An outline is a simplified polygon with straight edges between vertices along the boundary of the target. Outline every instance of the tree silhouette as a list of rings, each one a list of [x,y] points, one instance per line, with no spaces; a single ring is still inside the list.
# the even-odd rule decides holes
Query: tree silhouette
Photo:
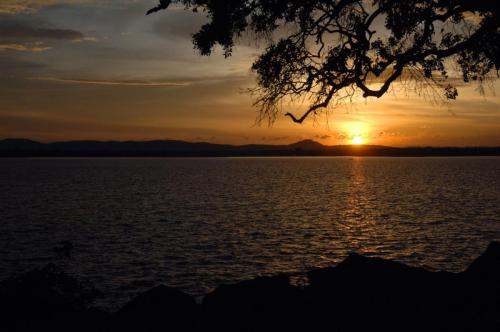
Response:
[[[387,92],[396,79],[410,79],[443,88],[444,98],[455,99],[458,94],[455,86],[447,81],[450,67],[460,71],[463,81],[483,81],[492,70],[500,68],[500,40],[498,10],[496,1],[488,0],[250,0],[161,0],[158,6],[150,10],[147,14],[168,8],[172,3],[182,4],[188,9],[205,12],[209,20],[193,37],[193,45],[203,55],[210,55],[217,43],[221,46],[226,57],[231,55],[237,39],[247,32],[252,32],[257,38],[269,40],[269,45],[253,64],[252,69],[257,75],[256,104],[260,109],[259,121],[267,118],[272,124],[280,110],[280,102],[290,99],[307,97],[310,101],[310,107],[299,117],[286,113],[295,123],[302,123],[310,114],[317,114],[328,106],[360,93],[364,97],[381,97]]]

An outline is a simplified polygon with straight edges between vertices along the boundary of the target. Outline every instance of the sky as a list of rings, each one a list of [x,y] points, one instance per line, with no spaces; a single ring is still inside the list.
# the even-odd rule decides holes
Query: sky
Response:
[[[157,0],[0,0],[0,138],[27,138],[46,142],[68,140],[139,140],[172,139],[237,144],[263,143],[268,144],[287,144],[306,139],[313,139],[326,145],[347,144],[358,142],[396,146],[500,146],[500,98],[495,93],[500,85],[495,80],[482,87],[477,84],[459,85],[459,96],[456,101],[443,103],[424,91],[410,92],[397,83],[391,92],[381,98],[357,99],[350,104],[329,108],[325,115],[295,125],[288,117],[279,116],[273,126],[255,124],[257,111],[247,90],[255,86],[256,80],[249,68],[264,47],[255,42],[241,41],[232,57],[225,59],[218,48],[211,57],[202,57],[192,48],[191,35],[205,22],[205,17],[177,7],[145,17],[145,12],[156,4]],[[294,111],[298,114],[308,105],[285,105],[284,111]]]

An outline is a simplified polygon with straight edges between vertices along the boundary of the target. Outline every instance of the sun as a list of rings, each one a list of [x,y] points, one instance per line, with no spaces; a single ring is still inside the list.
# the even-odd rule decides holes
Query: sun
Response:
[[[369,123],[365,122],[357,122],[351,121],[353,122],[348,122],[342,123],[342,128],[345,135],[345,140],[346,138],[345,144],[355,145],[356,146],[360,146],[368,143],[370,139],[370,132]]]
[[[351,142],[352,142],[353,145],[362,145],[364,143],[364,139],[360,136],[356,136],[354,137],[353,137]]]

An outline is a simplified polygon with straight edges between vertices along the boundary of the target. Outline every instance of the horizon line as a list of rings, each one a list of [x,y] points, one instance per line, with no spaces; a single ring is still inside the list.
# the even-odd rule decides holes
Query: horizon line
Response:
[[[12,140],[13,141],[28,141],[40,144],[51,144],[64,143],[83,142],[106,143],[141,143],[164,142],[180,142],[194,144],[229,145],[227,146],[239,147],[251,145],[274,146],[290,146],[305,142],[311,142],[322,146],[323,147],[353,147],[357,148],[366,147],[377,147],[399,149],[427,149],[431,148],[442,149],[449,148],[456,149],[485,148],[500,148],[500,145],[470,145],[464,146],[442,145],[440,146],[424,145],[394,146],[375,144],[341,144],[327,145],[312,139],[305,139],[290,143],[275,144],[269,143],[247,143],[243,144],[223,143],[218,143],[206,141],[191,141],[179,139],[155,139],[133,140],[116,140],[114,139],[110,140],[76,139],[50,141],[46,141],[22,137],[20,138],[7,137],[5,138],[0,138],[0,142]]]

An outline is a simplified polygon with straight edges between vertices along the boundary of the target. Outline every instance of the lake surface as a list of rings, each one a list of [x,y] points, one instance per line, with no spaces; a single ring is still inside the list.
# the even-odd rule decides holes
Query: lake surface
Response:
[[[494,240],[500,240],[500,157],[418,158],[371,158],[302,157],[298,158],[209,158],[173,159],[167,158],[105,159],[82,158],[70,159],[0,159],[0,277],[55,261],[72,273],[89,279],[107,295],[102,305],[118,306],[136,293],[161,283],[180,288],[193,295],[204,294],[220,284],[281,272],[300,272],[312,267],[324,267],[340,261],[351,251],[397,260],[416,266],[453,271],[461,271]],[[70,259],[53,250],[63,241],[70,241],[73,245]]]

